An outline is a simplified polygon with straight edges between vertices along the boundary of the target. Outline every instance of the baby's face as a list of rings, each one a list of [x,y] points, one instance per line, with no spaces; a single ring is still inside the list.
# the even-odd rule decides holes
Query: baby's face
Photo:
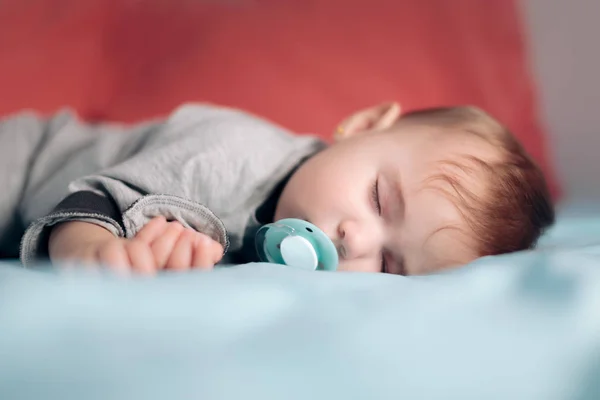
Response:
[[[292,177],[283,192],[277,207],[275,218],[302,218],[318,226],[332,239],[340,254],[339,270],[347,271],[382,272],[406,275],[422,274],[469,262],[477,258],[472,236],[458,209],[447,195],[424,184],[427,179],[440,172],[440,161],[451,159],[453,155],[476,153],[480,150],[465,140],[424,127],[408,126],[377,133],[366,133],[338,142],[307,161]]]

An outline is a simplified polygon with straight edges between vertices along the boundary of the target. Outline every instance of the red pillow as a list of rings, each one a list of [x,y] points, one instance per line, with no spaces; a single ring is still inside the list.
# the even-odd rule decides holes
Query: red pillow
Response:
[[[274,0],[223,2],[180,0],[144,0],[140,1],[74,0],[5,0],[0,11],[0,114],[26,107],[49,112],[64,104],[74,106],[86,118],[134,121],[166,113],[184,101],[206,101],[236,106],[267,117],[298,132],[316,132],[327,138],[341,119],[358,109],[387,100],[400,100],[405,109],[454,104],[472,104],[480,106],[508,125],[546,172],[554,195],[559,191],[547,153],[548,145],[539,121],[533,83],[528,68],[516,2],[507,0],[405,0],[313,0]]]

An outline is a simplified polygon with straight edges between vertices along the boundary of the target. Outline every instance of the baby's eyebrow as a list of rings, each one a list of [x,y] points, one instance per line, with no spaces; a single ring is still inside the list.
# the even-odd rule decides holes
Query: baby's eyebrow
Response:
[[[405,211],[405,204],[404,191],[402,185],[402,181],[399,176],[396,176],[392,185],[393,189],[392,191],[395,198],[395,202],[398,204],[399,214],[398,218],[400,218],[404,215]]]
[[[405,213],[405,203],[404,192],[402,186],[402,181],[397,173],[387,179],[391,179],[391,198],[389,202],[393,204],[391,207],[393,211],[392,216],[393,221],[397,224],[401,223]],[[393,273],[400,275],[407,275],[407,272],[405,262],[405,258],[401,251],[393,249],[389,249],[393,260]]]
[[[388,265],[387,264],[387,269],[389,273],[406,276],[407,274],[405,258],[401,251],[397,249],[389,248],[384,252],[384,256]]]

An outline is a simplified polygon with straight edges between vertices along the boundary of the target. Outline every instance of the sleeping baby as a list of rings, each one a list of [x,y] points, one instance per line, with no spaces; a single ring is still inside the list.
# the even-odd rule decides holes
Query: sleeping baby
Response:
[[[334,144],[328,146],[315,137],[295,135],[272,123],[240,111],[205,105],[184,105],[167,118],[132,126],[111,123],[85,124],[67,111],[46,119],[26,112],[0,122],[0,139],[3,195],[0,201],[0,253],[5,257],[20,257],[26,267],[44,259],[105,266],[121,273],[153,274],[162,270],[208,269],[219,263],[239,263],[257,261],[254,239],[260,227],[285,218],[298,218],[314,224],[330,238],[339,255],[339,270],[419,275],[461,265],[481,257],[532,248],[545,228],[553,223],[554,213],[544,176],[509,131],[486,113],[472,106],[430,109],[403,114],[398,104],[384,104],[357,113],[340,123]]]

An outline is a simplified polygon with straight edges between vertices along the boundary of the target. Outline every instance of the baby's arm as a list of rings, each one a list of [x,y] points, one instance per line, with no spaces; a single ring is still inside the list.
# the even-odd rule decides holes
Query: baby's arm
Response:
[[[213,196],[221,175],[210,172],[226,167],[229,157],[222,157],[220,152],[214,149],[227,146],[218,134],[205,135],[201,123],[209,123],[212,118],[199,118],[199,121],[169,121],[127,133],[117,134],[101,127],[93,134],[100,138],[86,147],[87,151],[84,157],[75,152],[64,160],[56,161],[50,153],[39,167],[56,171],[55,163],[62,168],[48,177],[45,182],[29,189],[23,207],[24,220],[28,227],[21,241],[21,261],[25,267],[32,266],[49,255],[49,234],[59,225],[77,221],[91,223],[108,230],[115,237],[133,239],[153,217],[162,216],[170,220],[177,220],[184,226],[202,233],[219,242],[226,252],[228,244],[227,232],[223,223],[206,204],[220,204]],[[78,125],[73,127],[75,133],[87,129]],[[222,126],[219,118],[215,124]],[[52,209],[48,209],[50,204],[56,204]]]
[[[96,224],[79,221],[62,223],[52,230],[49,243],[49,253],[52,261],[75,261],[95,265],[103,265],[121,273],[137,273],[151,275],[162,269],[185,270],[195,267],[202,268],[211,268],[222,258],[223,250],[221,244],[201,233],[184,227],[179,222],[167,222],[164,217],[157,217],[142,228],[134,238],[130,239],[116,237],[110,231]]]

